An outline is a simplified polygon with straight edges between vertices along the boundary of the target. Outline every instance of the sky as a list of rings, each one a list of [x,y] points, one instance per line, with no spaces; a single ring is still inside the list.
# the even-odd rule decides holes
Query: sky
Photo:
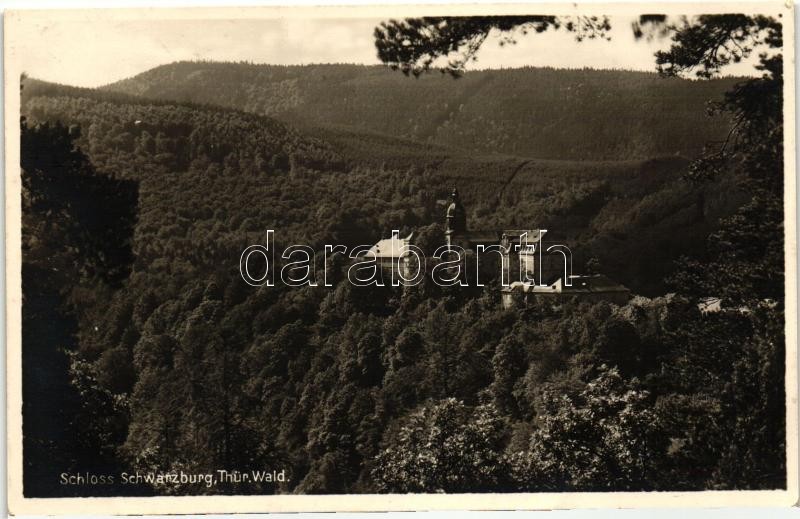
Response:
[[[251,19],[226,20],[214,19],[130,20],[96,23],[57,21],[37,26],[34,33],[17,41],[24,71],[32,77],[71,85],[91,87],[99,86],[132,76],[159,65],[181,60],[247,61],[274,64],[340,63],[379,64],[373,42],[373,29],[383,19],[365,18],[318,19],[308,18]],[[669,47],[669,40],[635,41],[630,26],[635,17],[612,17],[611,41],[593,40],[575,41],[574,35],[563,30],[520,36],[516,45],[500,47],[497,34],[488,38],[471,68],[502,68],[528,66],[615,68],[654,71],[654,51]],[[736,69],[725,70],[731,75],[752,72],[752,64],[745,64]]]

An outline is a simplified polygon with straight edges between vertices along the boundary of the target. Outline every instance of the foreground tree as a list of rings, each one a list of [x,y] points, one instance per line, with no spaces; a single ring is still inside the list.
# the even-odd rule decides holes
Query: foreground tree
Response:
[[[24,118],[21,124],[21,151],[23,218],[23,251],[30,260],[46,259],[56,268],[87,278],[96,276],[102,281],[116,286],[128,275],[132,261],[131,237],[137,216],[138,187],[135,182],[110,178],[96,174],[88,158],[75,144],[80,135],[80,129],[76,126],[68,128],[60,124],[41,124],[29,127]]]
[[[73,297],[79,287],[92,287],[102,294],[108,286],[116,286],[129,274],[132,257],[130,244],[137,208],[137,183],[99,176],[75,142],[79,132],[77,126],[71,129],[59,124],[28,125],[23,118],[21,125],[22,227],[22,293],[23,447],[25,451],[24,492],[27,497],[76,495],[77,487],[59,485],[58,472],[110,473],[118,468],[115,448],[124,436],[124,425],[120,426],[124,405],[97,385],[91,365],[80,360],[73,352],[77,349],[78,320],[74,306],[81,302]]]
[[[512,476],[521,491],[630,491],[659,489],[661,472],[669,443],[661,419],[652,409],[653,397],[634,380],[631,384],[622,379],[616,369],[601,366],[599,375],[591,381],[576,395],[562,394],[559,389],[543,391],[543,414],[538,418],[539,426],[530,438],[529,450],[512,456]]]
[[[378,490],[384,492],[457,492],[496,491],[507,477],[507,470],[503,462],[504,422],[490,404],[473,409],[454,399],[450,399],[430,403],[413,413],[401,427],[394,441],[376,457],[373,475]]]
[[[676,345],[684,350],[678,380],[692,379],[711,350],[719,352],[716,360],[703,375],[700,384],[683,386],[683,394],[694,391],[719,400],[720,415],[709,438],[726,438],[715,446],[718,461],[708,483],[717,488],[780,488],[785,486],[785,332],[783,190],[784,168],[782,27],[778,20],[761,16],[731,15],[721,19],[705,17],[674,34],[672,48],[656,55],[661,72],[672,75],[693,71],[702,78],[717,74],[725,65],[746,59],[755,48],[762,48],[757,67],[762,76],[740,83],[712,108],[727,113],[733,122],[726,141],[712,144],[705,155],[693,163],[687,177],[696,183],[721,175],[737,175],[751,199],[732,216],[721,221],[720,229],[709,237],[706,255],[699,258],[684,258],[674,281],[679,290],[697,299],[706,296],[719,297],[724,316],[700,316],[687,320],[678,332]],[[745,322],[736,326],[724,324],[714,336],[701,331],[719,322]],[[690,444],[700,445],[696,438]]]
[[[607,17],[584,16],[574,17],[540,16],[480,16],[476,17],[434,17],[412,18],[382,22],[374,31],[375,42],[379,58],[395,70],[401,70],[404,74],[418,76],[434,67],[440,58],[445,58],[446,62],[440,70],[455,76],[461,75],[469,63],[477,60],[478,51],[491,32],[498,32],[501,37],[501,45],[514,44],[517,36],[524,36],[530,32],[541,33],[550,30],[563,29],[574,33],[578,42],[583,39],[606,38],[610,25]]]

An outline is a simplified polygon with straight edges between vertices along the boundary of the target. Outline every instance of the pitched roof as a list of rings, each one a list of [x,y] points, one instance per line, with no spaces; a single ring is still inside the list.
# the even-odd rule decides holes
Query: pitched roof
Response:
[[[400,238],[398,233],[393,233],[392,238],[382,239],[374,245],[364,254],[378,258],[394,258],[406,256],[410,253],[407,248],[414,233],[409,234],[406,238]]]

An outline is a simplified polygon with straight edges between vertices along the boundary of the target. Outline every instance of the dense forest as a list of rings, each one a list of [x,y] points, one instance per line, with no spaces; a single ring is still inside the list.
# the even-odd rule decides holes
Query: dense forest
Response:
[[[488,153],[497,152],[536,158],[602,160],[646,159],[670,155],[697,156],[706,142],[724,138],[723,126],[705,116],[706,101],[717,98],[739,80],[733,77],[699,82],[676,78],[660,78],[657,74],[619,70],[568,70],[537,68],[523,68],[469,72],[457,81],[436,73],[411,80],[380,66],[336,65],[286,66],[201,62],[179,62],[154,68],[137,76],[103,87],[111,91],[133,94],[152,99],[209,103],[274,117],[294,125],[315,127],[332,125]]]
[[[26,496],[114,494],[425,492],[758,489],[785,487],[782,270],[763,275],[782,255],[782,230],[752,215],[778,209],[752,194],[753,172],[776,171],[783,155],[770,151],[773,162],[755,167],[745,161],[704,182],[691,177],[698,146],[725,133],[727,117],[703,118],[704,101],[722,97],[736,80],[689,81],[621,71],[508,70],[469,74],[457,81],[437,76],[414,81],[375,67],[334,66],[282,67],[179,62],[102,89],[82,89],[23,79],[23,334],[26,416],[45,416],[40,421],[25,420]],[[333,287],[248,286],[238,274],[240,252],[276,229],[276,245],[372,244],[396,228],[415,232],[415,241],[426,251],[442,242],[444,208],[439,201],[457,184],[472,223],[485,228],[546,227],[574,249],[579,268],[590,262],[637,294],[625,305],[577,300],[502,308],[496,289],[442,287],[427,281],[413,288],[357,287],[344,281],[347,258],[318,256],[316,267],[333,273]],[[288,481],[276,483],[59,487],[57,473],[88,470],[117,471],[286,470]],[[702,269],[724,256],[750,273],[724,292],[713,272]],[[726,297],[722,312],[702,312],[697,303],[704,296]],[[767,253],[757,247],[779,236]]]
[[[542,227],[574,248],[577,262],[598,258],[606,272],[636,291],[646,295],[664,294],[664,278],[674,269],[674,258],[696,250],[704,237],[715,228],[720,217],[731,213],[745,199],[734,175],[700,186],[679,181],[689,161],[681,157],[665,157],[639,161],[576,161],[532,159],[510,155],[467,155],[457,149],[350,130],[321,129],[302,134],[270,118],[205,105],[153,103],[139,98],[28,80],[24,92],[27,118],[32,121],[57,121],[83,129],[77,141],[100,172],[141,182],[142,196],[138,233],[155,233],[172,243],[151,253],[152,239],[135,257],[149,267],[161,255],[201,254],[230,265],[247,245],[263,238],[266,229],[279,229],[278,241],[308,244],[318,249],[325,243],[371,244],[398,227],[405,232],[436,223],[443,224],[444,207],[438,204],[457,185],[475,227],[490,229]],[[195,257],[183,257],[187,265],[196,265]]]

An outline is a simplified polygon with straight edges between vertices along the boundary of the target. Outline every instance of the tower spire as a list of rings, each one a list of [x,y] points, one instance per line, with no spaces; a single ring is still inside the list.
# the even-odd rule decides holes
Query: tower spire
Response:
[[[446,228],[449,233],[461,233],[466,232],[467,228],[466,223],[466,213],[460,199],[458,191],[455,186],[450,197],[451,201],[447,208],[446,215]]]

